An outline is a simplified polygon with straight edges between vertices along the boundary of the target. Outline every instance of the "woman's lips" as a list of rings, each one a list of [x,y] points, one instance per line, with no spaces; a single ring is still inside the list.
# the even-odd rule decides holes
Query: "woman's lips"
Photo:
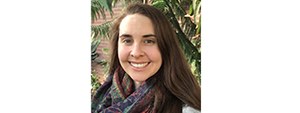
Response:
[[[136,68],[143,68],[147,66],[150,62],[139,63],[129,62],[131,66],[135,67]]]

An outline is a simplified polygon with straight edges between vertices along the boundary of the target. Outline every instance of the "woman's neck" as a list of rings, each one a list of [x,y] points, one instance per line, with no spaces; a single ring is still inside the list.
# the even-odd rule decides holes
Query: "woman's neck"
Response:
[[[136,82],[134,82],[135,86],[135,88],[136,90],[139,86],[140,88],[141,82],[134,81]]]

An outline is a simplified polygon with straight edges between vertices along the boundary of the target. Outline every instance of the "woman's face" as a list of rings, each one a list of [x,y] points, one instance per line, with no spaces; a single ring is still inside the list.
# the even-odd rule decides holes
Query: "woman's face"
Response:
[[[158,71],[162,64],[162,58],[157,44],[157,40],[154,33],[154,29],[151,20],[147,17],[140,14],[134,14],[132,15],[128,15],[121,21],[119,29],[118,52],[119,61],[122,67],[125,71],[135,82],[139,84],[139,83],[144,81],[155,74]]]

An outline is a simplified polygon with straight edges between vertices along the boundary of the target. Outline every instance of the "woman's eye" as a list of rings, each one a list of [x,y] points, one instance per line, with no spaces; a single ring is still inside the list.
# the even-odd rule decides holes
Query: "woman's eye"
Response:
[[[154,44],[156,42],[152,40],[145,40],[144,43],[149,44]]]
[[[126,43],[127,43],[127,44],[132,42],[132,40],[130,39],[125,39],[121,42]]]

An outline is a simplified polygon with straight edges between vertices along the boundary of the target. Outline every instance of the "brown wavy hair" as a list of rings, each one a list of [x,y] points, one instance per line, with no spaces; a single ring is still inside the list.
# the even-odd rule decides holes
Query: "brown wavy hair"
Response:
[[[119,26],[123,18],[129,15],[135,14],[139,14],[143,15],[147,17],[151,20],[154,27],[154,31],[157,39],[157,43],[162,56],[163,62],[161,67],[155,76],[159,81],[155,87],[158,87],[159,90],[155,92],[154,108],[159,112],[167,113],[174,112],[172,113],[182,112],[182,108],[184,104],[185,104],[201,111],[201,95],[200,86],[197,81],[194,75],[193,75],[181,49],[179,43],[174,30],[168,20],[161,11],[151,6],[143,4],[130,4],[124,12],[120,17],[116,19],[111,30],[111,34],[112,38],[111,43],[111,56],[110,64],[109,73],[114,73],[115,69],[120,66],[117,50],[118,48]]]

